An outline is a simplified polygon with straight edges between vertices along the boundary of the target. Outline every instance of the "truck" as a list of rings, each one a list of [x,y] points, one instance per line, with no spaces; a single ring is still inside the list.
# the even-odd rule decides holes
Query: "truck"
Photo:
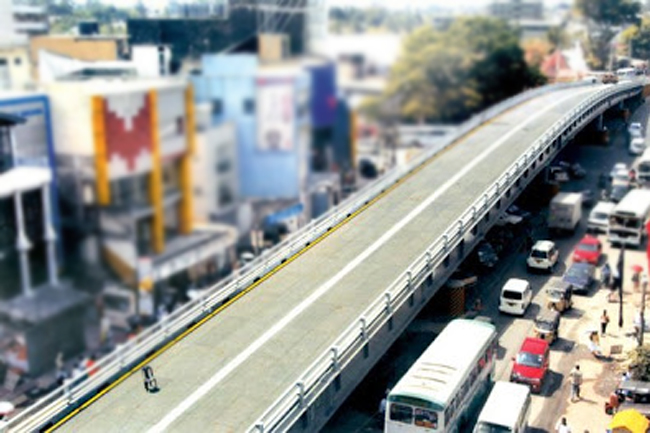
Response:
[[[582,216],[582,193],[572,193],[560,192],[551,200],[548,218],[548,228],[552,231],[567,231],[574,232],[576,228],[579,224]]]

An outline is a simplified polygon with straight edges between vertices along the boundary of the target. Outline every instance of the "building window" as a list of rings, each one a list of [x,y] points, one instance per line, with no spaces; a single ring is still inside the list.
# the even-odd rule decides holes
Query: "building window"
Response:
[[[231,171],[231,167],[232,167],[231,161],[226,159],[227,160],[222,160],[217,163],[217,172],[220,173],[227,173]]]
[[[16,57],[14,60],[14,64],[17,65],[21,65],[22,61],[23,60],[19,57]]]
[[[176,133],[180,135],[183,134],[184,134],[184,118],[181,116],[180,116],[176,118]]]
[[[212,101],[212,114],[215,115],[222,115],[223,113],[223,104],[221,100],[222,99],[216,99]]]
[[[249,98],[246,98],[243,103],[244,113],[247,114],[254,114],[255,108],[255,103],[253,99]]]
[[[232,203],[234,199],[232,190],[229,185],[221,184],[219,187],[218,202],[220,207],[228,205]]]
[[[176,161],[171,161],[171,162],[164,164],[162,169],[163,181],[163,189],[165,194],[169,193],[178,192],[180,183],[179,180],[178,165]]]

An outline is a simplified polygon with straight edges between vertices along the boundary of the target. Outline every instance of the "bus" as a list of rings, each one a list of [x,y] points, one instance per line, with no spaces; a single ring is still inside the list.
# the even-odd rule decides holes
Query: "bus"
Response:
[[[609,219],[608,234],[608,239],[610,243],[631,245],[637,247],[641,246],[645,234],[645,225],[650,215],[650,190],[644,189],[631,189],[625,196],[615,207]]]
[[[637,178],[639,182],[650,182],[650,148],[647,148],[639,159],[636,166]]]
[[[497,332],[493,324],[479,320],[457,319],[450,322],[389,393],[386,407],[384,432],[389,433],[430,433],[471,431],[471,426],[466,425],[472,415],[477,412],[492,384],[494,373],[494,364],[497,347]]]

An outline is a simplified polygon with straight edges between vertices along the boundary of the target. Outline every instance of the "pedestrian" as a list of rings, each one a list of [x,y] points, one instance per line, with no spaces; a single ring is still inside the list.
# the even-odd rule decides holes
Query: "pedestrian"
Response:
[[[609,288],[611,283],[611,269],[609,265],[609,263],[605,263],[605,264],[601,270],[601,283],[607,288]]]
[[[567,422],[566,417],[562,417],[558,422],[556,425],[555,429],[556,433],[571,433],[571,429],[568,425]]]
[[[606,333],[607,327],[610,321],[610,319],[607,313],[607,310],[603,310],[603,313],[600,319],[601,329],[601,335],[605,337]]]
[[[574,402],[576,398],[579,400],[581,399],[580,393],[580,389],[582,382],[582,374],[580,370],[580,366],[576,365],[571,371],[569,375],[569,379],[571,384],[571,401]]]
[[[640,273],[638,272],[634,272],[632,275],[631,279],[633,284],[633,287],[635,291],[639,291],[640,285]]]

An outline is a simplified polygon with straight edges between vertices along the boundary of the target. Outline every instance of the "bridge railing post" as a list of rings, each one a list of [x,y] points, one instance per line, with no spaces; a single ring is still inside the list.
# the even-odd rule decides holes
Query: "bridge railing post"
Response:
[[[339,351],[339,350],[338,346],[334,346],[330,349],[332,356],[332,365],[333,369],[336,373],[340,372]]]
[[[360,328],[360,332],[361,338],[364,343],[368,343],[368,337],[367,322],[365,317],[361,317],[359,320]]]
[[[298,393],[299,402],[299,406],[302,410],[305,406],[305,385],[303,381],[298,381],[296,384],[297,389]]]
[[[259,433],[264,433],[265,431],[265,427],[263,422],[259,422],[255,424],[255,430]]]

